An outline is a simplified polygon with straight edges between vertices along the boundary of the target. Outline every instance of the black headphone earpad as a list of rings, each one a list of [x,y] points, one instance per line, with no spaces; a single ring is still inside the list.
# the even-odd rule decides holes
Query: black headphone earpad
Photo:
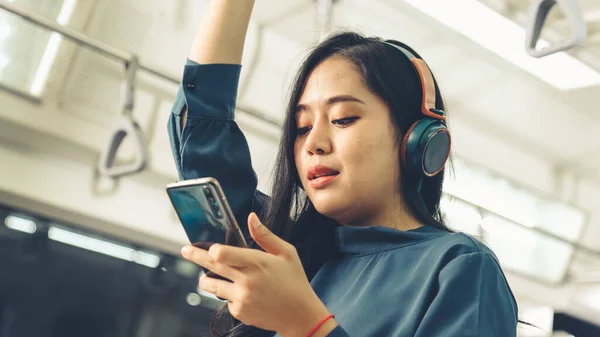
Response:
[[[411,172],[429,177],[437,175],[444,167],[450,153],[451,141],[450,134],[444,123],[438,120],[430,118],[423,118],[412,125],[405,134],[401,146],[401,160],[404,168]]]

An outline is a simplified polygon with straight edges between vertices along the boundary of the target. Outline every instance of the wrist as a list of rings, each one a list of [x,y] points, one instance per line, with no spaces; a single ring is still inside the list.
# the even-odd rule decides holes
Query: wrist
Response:
[[[283,337],[305,337],[323,321],[330,313],[324,305],[319,299],[319,305],[312,308],[312,310],[306,310],[296,315],[294,321],[283,328],[282,331],[277,332]],[[337,324],[334,318],[329,318],[321,324],[319,328],[315,330],[311,337],[324,337],[337,326]]]
[[[334,317],[332,317],[328,319],[322,322],[322,323],[319,327],[315,326],[316,329],[314,330],[310,336],[311,337],[324,337],[328,336],[331,331],[335,329],[338,325]],[[309,335],[307,335],[302,336],[305,337]]]

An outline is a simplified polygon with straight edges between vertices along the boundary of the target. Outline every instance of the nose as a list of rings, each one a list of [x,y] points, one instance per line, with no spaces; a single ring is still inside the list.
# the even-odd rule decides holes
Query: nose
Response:
[[[307,137],[305,145],[306,150],[309,155],[321,154],[319,155],[330,153],[332,150],[332,143],[330,135],[330,130],[328,121],[319,121],[314,124]]]

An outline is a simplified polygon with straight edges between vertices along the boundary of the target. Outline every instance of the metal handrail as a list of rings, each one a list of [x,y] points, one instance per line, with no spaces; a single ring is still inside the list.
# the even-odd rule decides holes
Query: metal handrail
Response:
[[[60,25],[53,21],[14,5],[5,1],[0,1],[0,8],[12,13],[34,24],[58,33],[77,44],[93,50],[108,57],[114,58],[123,62],[127,62],[135,57],[133,53],[116,48],[110,45],[93,39],[85,35],[67,27]],[[239,104],[237,104],[236,109],[245,114],[249,115],[262,121],[277,127],[281,127],[282,123],[278,120],[268,115],[250,107]],[[147,72],[153,75],[179,85],[181,83],[181,79],[146,65],[141,62],[139,64],[139,70]]]

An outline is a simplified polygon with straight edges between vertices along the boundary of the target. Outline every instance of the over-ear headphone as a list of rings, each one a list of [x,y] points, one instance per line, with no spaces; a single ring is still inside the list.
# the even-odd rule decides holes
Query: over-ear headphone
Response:
[[[420,82],[422,90],[422,97],[421,110],[423,117],[417,121],[406,131],[401,144],[401,159],[403,167],[411,172],[427,177],[431,177],[437,175],[444,167],[450,153],[451,143],[451,137],[446,125],[446,118],[444,110],[436,109],[436,88],[432,73],[425,61],[417,57],[410,51],[398,45],[383,40],[382,42],[399,50],[406,56],[413,65]]]

